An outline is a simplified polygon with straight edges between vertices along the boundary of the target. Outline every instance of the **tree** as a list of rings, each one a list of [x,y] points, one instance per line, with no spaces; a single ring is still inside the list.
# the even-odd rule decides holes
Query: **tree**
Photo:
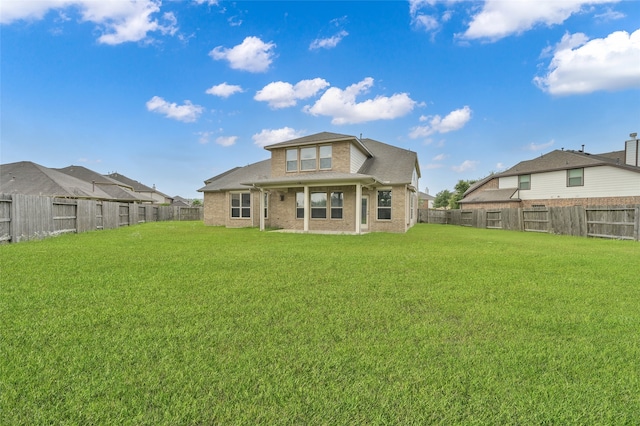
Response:
[[[193,208],[194,207],[201,207],[203,205],[201,200],[199,199],[194,199],[191,204]]]
[[[454,209],[459,209],[459,201],[464,197],[464,193],[468,190],[470,186],[476,182],[475,180],[459,180],[455,187],[454,186],[455,191],[449,200],[449,208]]]
[[[437,193],[434,200],[433,207],[436,208],[448,207],[450,198],[454,194],[450,191],[446,189]]]

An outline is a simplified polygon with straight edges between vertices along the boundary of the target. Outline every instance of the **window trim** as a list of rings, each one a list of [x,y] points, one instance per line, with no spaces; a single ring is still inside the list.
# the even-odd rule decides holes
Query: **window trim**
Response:
[[[230,192],[230,218],[236,220],[242,220],[251,219],[252,215],[251,202],[252,204],[251,196],[251,192],[247,191],[240,191],[236,192]],[[247,195],[249,204],[247,206],[243,206],[243,199]],[[234,207],[233,203],[236,196],[238,201],[238,206]],[[234,209],[238,209],[238,215],[234,217]],[[248,212],[248,216],[244,216],[244,212]]]
[[[567,187],[577,187],[584,186],[584,168],[576,168],[572,169],[567,169],[566,174],[566,183]],[[573,171],[580,171],[580,183],[578,184],[571,184],[571,179],[576,179],[576,177],[571,177],[569,173]]]
[[[332,145],[318,145],[318,169],[321,170],[331,170],[332,168]],[[329,148],[329,156],[322,156],[322,148]],[[323,167],[322,164],[323,160],[325,160],[328,159],[329,161],[329,167]]]
[[[522,175],[518,175],[518,189],[521,190],[530,190],[531,188],[531,174],[524,174]],[[524,182],[521,179],[526,176],[527,178],[528,176],[528,181]],[[523,187],[523,183],[527,183],[527,187]]]
[[[314,171],[318,169],[318,150],[317,146],[310,147],[306,146],[304,147],[300,147],[299,152],[299,171]],[[303,151],[313,152],[313,159],[309,158],[310,159],[303,159]],[[313,167],[305,168],[302,165],[306,162],[310,162],[313,161]]]
[[[332,220],[344,220],[343,208],[344,210],[344,191],[333,191],[329,193],[329,205],[330,213],[329,218]],[[339,198],[340,202],[340,206],[334,206],[333,202],[334,200],[334,194],[340,194]],[[334,217],[334,211],[339,213],[339,217]]]
[[[379,221],[392,221],[392,207],[393,193],[392,189],[378,189],[376,193],[376,219]],[[381,206],[380,200],[380,194],[384,192],[389,192],[389,206]],[[388,211],[388,218],[385,217],[381,218],[381,211]]]
[[[299,169],[299,152],[298,148],[294,148],[292,149],[286,149],[285,152],[285,168],[286,172],[297,172]],[[288,156],[290,152],[295,154],[295,160],[290,160]],[[295,162],[295,169],[289,169],[289,164]]]
[[[327,219],[327,205],[328,207],[327,193],[324,191],[319,191],[315,192],[310,192],[310,219],[314,219],[325,220]],[[324,196],[324,199],[320,201],[324,201],[324,206],[316,207],[313,206],[314,200],[313,201],[314,195],[320,195]],[[324,214],[324,217],[314,217],[314,211],[316,215],[317,214]]]
[[[305,197],[304,192],[296,192],[295,207],[296,205],[296,219],[304,219],[304,209]],[[299,204],[300,199],[302,200],[301,204]]]
[[[310,172],[322,170],[332,170],[333,166],[333,144],[326,144],[322,145],[302,146],[292,148],[285,148],[285,172],[289,173],[304,172]],[[311,149],[315,150],[315,155],[313,159],[302,160],[302,154],[303,150],[311,150]],[[309,162],[314,161],[314,168],[303,168],[303,161]],[[321,156],[321,151],[324,147],[329,148],[329,156]],[[329,167],[323,167],[322,163],[324,159],[325,163],[328,159]],[[293,158],[289,159],[289,155],[295,153],[295,161]],[[295,168],[292,167],[295,163]]]

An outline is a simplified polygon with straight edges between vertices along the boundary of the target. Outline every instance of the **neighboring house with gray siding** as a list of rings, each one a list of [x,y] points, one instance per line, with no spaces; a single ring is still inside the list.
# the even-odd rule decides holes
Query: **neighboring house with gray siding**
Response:
[[[271,158],[242,167],[236,167],[205,181],[205,186],[198,190],[204,193],[204,222],[209,226],[277,228],[303,232],[341,232],[348,233],[379,232],[405,232],[417,222],[419,165],[417,153],[370,139],[361,139],[354,136],[324,132],[264,147],[271,154]]]
[[[639,140],[635,138],[625,142],[625,150],[598,154],[590,154],[584,151],[556,150],[531,160],[521,162],[506,171],[488,176],[470,187],[465,193],[460,203],[462,209],[516,207],[553,207],[581,205],[588,206],[608,206],[634,204],[640,204],[640,187]]]

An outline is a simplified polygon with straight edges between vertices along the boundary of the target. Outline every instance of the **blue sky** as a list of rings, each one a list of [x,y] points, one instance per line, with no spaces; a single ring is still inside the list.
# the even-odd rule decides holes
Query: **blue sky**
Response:
[[[3,0],[0,4],[1,58],[1,107],[0,162],[32,161],[48,167],[84,166],[101,173],[118,172],[173,196],[198,197],[204,180],[231,168],[269,158],[265,145],[323,131],[367,137],[418,152],[422,176],[419,187],[434,195],[463,179],[478,179],[555,149],[581,149],[594,153],[622,150],[630,132],[640,132],[640,1],[523,0],[495,1],[416,0],[412,1],[187,1]]]

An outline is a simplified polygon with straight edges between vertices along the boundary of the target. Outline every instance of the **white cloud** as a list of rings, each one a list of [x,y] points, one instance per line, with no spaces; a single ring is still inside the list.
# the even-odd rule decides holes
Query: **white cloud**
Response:
[[[220,84],[213,86],[205,91],[205,93],[216,96],[227,98],[232,95],[243,92],[242,87],[237,85],[230,85],[225,82]]]
[[[416,27],[420,29],[423,29],[427,31],[432,31],[436,30],[440,28],[440,24],[437,18],[431,15],[419,14],[413,18],[413,22]]]
[[[237,136],[221,136],[217,138],[216,139],[216,143],[222,146],[226,147],[231,146],[235,144],[238,138]]]
[[[343,90],[333,87],[329,88],[313,106],[304,106],[304,111],[315,116],[320,115],[333,117],[331,123],[336,125],[357,123],[385,119],[392,119],[403,116],[412,111],[416,103],[407,93],[395,94],[389,97],[377,96],[373,99],[369,99],[359,103],[355,101],[357,96],[368,91],[373,85],[374,81],[370,76],[360,82],[352,85]]]
[[[469,160],[465,160],[464,162],[457,166],[452,166],[451,169],[456,172],[460,173],[462,172],[475,170],[477,165],[480,162]]]
[[[499,0],[486,0],[480,12],[473,16],[472,20],[467,29],[461,37],[467,39],[488,39],[494,41],[515,34],[520,34],[540,24],[550,26],[560,24],[573,14],[581,12],[585,6],[602,3],[613,3],[618,0],[564,0],[560,1],[526,0],[511,1]]]
[[[425,166],[424,167],[425,170],[430,170],[439,169],[445,167],[443,164],[436,164],[430,163],[432,164],[428,164]]]
[[[420,121],[428,121],[427,126],[417,126],[411,129],[409,136],[410,138],[415,139],[421,137],[427,137],[436,133],[447,133],[461,129],[471,119],[472,111],[470,107],[466,106],[462,108],[451,112],[443,119],[439,114],[431,117],[420,116]]]
[[[256,93],[254,100],[267,102],[272,109],[276,109],[294,106],[298,100],[308,98],[315,95],[321,90],[330,85],[326,80],[320,78],[316,78],[311,80],[303,80],[294,85],[289,83],[280,81],[270,83]]]
[[[341,40],[348,35],[348,31],[342,30],[331,37],[319,39],[316,39],[310,44],[309,49],[312,50],[323,48],[328,49],[336,47]]]
[[[170,103],[158,96],[155,96],[146,103],[147,110],[162,114],[169,118],[184,122],[195,122],[204,110],[202,106],[192,104],[190,101],[186,100],[183,105],[178,105],[175,103]]]
[[[562,95],[583,94],[601,90],[607,90],[612,91],[640,87],[640,29],[629,35],[626,31],[617,31],[602,39],[593,39],[587,42],[587,37],[583,34],[565,35],[556,47],[553,57],[548,67],[546,75],[535,77],[533,81],[540,89],[553,95]]]
[[[539,144],[531,143],[525,146],[523,149],[529,151],[538,151],[546,149],[554,145],[555,141],[553,139],[548,142]]]
[[[160,11],[161,2],[157,0],[121,1],[69,0],[52,0],[30,1],[8,1],[0,2],[0,23],[6,24],[19,20],[41,20],[49,10],[57,10],[64,14],[63,9],[77,7],[81,16],[81,21],[94,23],[100,28],[102,35],[97,39],[101,43],[113,45],[124,43],[140,41],[146,39],[149,33],[158,32],[164,35],[173,35],[178,31],[177,20],[172,12],[164,13],[162,17],[164,23],[162,24],[152,16]]]
[[[446,154],[439,154],[433,158],[433,161],[442,161],[448,157]]]
[[[204,4],[208,4],[210,6],[218,5],[218,0],[193,0],[194,2],[195,3],[200,5]]]
[[[209,139],[214,133],[215,132],[207,131],[204,131],[200,132],[196,132],[195,134],[199,136],[198,141],[201,144],[207,144],[211,141]]]
[[[280,129],[264,129],[259,133],[252,136],[255,144],[260,147],[264,147],[273,144],[283,142],[289,140],[298,138],[304,136],[304,131],[297,131],[289,127],[285,127]]]
[[[241,70],[257,73],[267,71],[273,60],[274,53],[273,49],[277,46],[273,43],[265,43],[257,37],[249,36],[244,39],[242,43],[231,48],[226,48],[219,46],[210,51],[209,54],[214,60],[227,60],[231,68]]]

